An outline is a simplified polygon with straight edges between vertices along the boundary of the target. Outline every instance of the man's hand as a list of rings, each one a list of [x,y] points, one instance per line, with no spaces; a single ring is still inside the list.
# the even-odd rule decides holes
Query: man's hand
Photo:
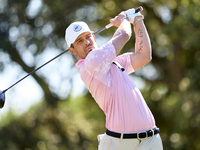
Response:
[[[136,17],[141,17],[139,18],[144,19],[144,17],[140,12],[136,13],[135,14],[135,9],[133,8],[131,9],[129,9],[125,11],[125,13],[130,23],[136,24],[134,23],[136,23],[135,20]]]
[[[125,12],[123,11],[114,18],[110,19],[110,23],[117,27],[119,27],[122,21],[127,18]]]

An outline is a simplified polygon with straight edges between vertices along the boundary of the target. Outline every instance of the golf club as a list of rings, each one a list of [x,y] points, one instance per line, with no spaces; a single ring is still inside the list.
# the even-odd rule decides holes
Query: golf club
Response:
[[[20,82],[29,76],[33,73],[40,69],[41,68],[49,63],[63,54],[69,50],[67,48],[66,50],[56,56],[42,65],[31,72],[29,73],[25,76],[9,87],[1,92],[0,95],[0,108],[4,108],[3,107],[5,103],[5,92],[7,91]],[[109,28],[113,26],[112,24],[109,24],[107,25],[101,29],[93,33],[93,35],[95,35],[103,31],[104,30]],[[139,11],[143,11],[143,9],[141,6],[135,10],[135,13],[138,13]]]

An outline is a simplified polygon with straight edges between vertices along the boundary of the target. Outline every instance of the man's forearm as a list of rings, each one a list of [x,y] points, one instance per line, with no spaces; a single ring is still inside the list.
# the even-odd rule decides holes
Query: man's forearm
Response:
[[[116,31],[114,35],[115,36],[116,36],[120,33],[122,32],[126,32],[127,34],[127,36],[128,34],[130,38],[132,33],[131,26],[128,20],[124,19],[121,23],[117,30]]]
[[[134,30],[136,35],[135,52],[136,53],[141,53],[139,54],[143,55],[144,59],[147,59],[147,61],[150,61],[152,57],[152,53],[150,39],[145,26],[143,20],[139,20],[140,18],[138,17],[135,21]]]
[[[131,26],[129,22],[130,21],[124,20],[122,22],[115,33],[112,39],[112,42],[115,47],[116,51],[116,54],[120,54],[119,53],[124,46],[130,38],[132,33]]]

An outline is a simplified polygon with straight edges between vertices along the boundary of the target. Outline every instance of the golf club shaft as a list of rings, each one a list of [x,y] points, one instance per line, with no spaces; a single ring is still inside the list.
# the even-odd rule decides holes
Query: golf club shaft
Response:
[[[113,26],[114,25],[110,23],[110,24],[107,25],[101,29],[93,33],[93,35],[95,35],[103,31],[104,30],[109,28]],[[137,13],[141,11],[143,11],[143,9],[141,5],[140,7],[135,10],[135,13]]]
[[[67,48],[66,50],[56,56],[47,62],[42,65],[31,72],[19,80],[8,88],[1,92],[4,93],[11,88],[26,78],[30,75],[38,70],[52,61],[63,54],[69,50]]]
[[[35,72],[49,63],[63,54],[69,50],[67,48],[66,50],[56,56],[47,62],[42,65],[31,72],[29,73],[25,76],[12,85],[6,89],[1,92],[4,93],[11,88],[23,80],[29,76],[33,73]],[[93,33],[95,35],[103,31],[104,30],[109,28],[113,26],[112,24],[109,24],[107,25],[101,29]],[[136,13],[143,10],[143,9],[141,6],[135,10],[135,14]]]

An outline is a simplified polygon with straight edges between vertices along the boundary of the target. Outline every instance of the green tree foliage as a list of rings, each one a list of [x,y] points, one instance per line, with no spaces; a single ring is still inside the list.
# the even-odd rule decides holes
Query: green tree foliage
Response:
[[[108,24],[110,19],[122,11],[134,7],[143,6],[144,9],[145,23],[151,39],[153,52],[153,58],[152,62],[138,70],[131,76],[140,89],[155,117],[158,126],[161,130],[161,134],[165,150],[169,150],[173,149],[180,150],[196,150],[200,149],[199,139],[200,131],[200,115],[199,111],[200,101],[200,77],[199,79],[200,68],[200,0],[141,0],[137,1],[129,0],[81,0],[73,1],[67,0],[63,1],[59,0],[50,1],[44,0],[37,0],[41,4],[37,10],[31,9],[30,5],[34,0],[30,1],[10,0],[0,0],[0,54],[7,53],[11,60],[10,64],[14,62],[22,67],[25,72],[31,72],[38,65],[37,60],[31,65],[27,64],[22,57],[24,52],[27,50],[35,57],[39,56],[46,47],[53,47],[61,51],[67,48],[64,39],[64,33],[67,26],[72,22],[78,20],[82,20],[88,23],[92,30],[96,31]],[[97,144],[96,135],[105,132],[105,120],[102,112],[88,93],[76,99],[69,97],[60,102],[60,96],[49,88],[49,83],[46,79],[48,75],[44,76],[36,73],[32,75],[44,92],[45,98],[44,102],[40,103],[25,114],[19,117],[15,117],[11,119],[4,118],[1,122],[5,122],[5,124],[1,123],[0,134],[0,149],[19,150],[41,149],[56,150],[68,149],[79,150],[86,149],[90,150],[97,149]],[[117,28],[113,27],[97,35],[97,39],[110,38]],[[123,52],[128,51],[134,51],[134,33],[130,41],[126,45]],[[6,65],[3,58],[0,61],[0,72],[4,72]],[[71,82],[73,75],[64,76]],[[71,70],[73,70],[75,61],[72,61]],[[36,47],[34,51],[30,48]]]
[[[37,105],[33,107],[26,113],[19,117],[14,117],[12,113],[2,120],[3,124],[1,124],[0,129],[1,127],[0,135],[1,139],[0,142],[0,146],[1,150],[52,150],[80,150],[78,149],[87,150],[91,150],[96,149],[98,144],[96,138],[96,133],[100,132],[103,133],[105,129],[104,128],[104,115],[92,99],[89,93],[84,97],[80,97],[76,99],[69,98],[67,101],[58,101],[58,107],[52,108],[42,102]]]

